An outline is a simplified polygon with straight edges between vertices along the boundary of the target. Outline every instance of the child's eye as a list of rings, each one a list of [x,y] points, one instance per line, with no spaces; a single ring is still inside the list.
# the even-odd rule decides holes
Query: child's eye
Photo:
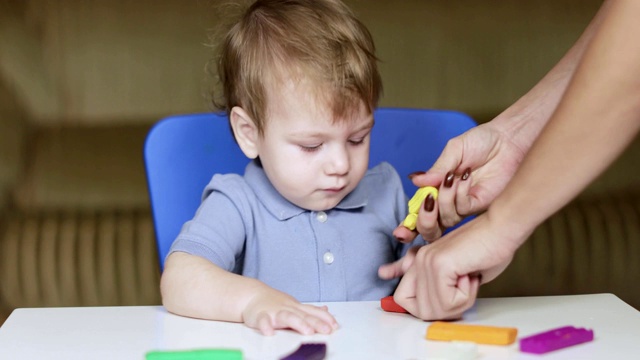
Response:
[[[363,143],[365,139],[364,137],[362,138],[349,140],[349,143],[353,145],[359,145]]]
[[[317,144],[319,145],[299,145],[302,150],[306,152],[313,152],[317,150],[321,147],[322,144]]]

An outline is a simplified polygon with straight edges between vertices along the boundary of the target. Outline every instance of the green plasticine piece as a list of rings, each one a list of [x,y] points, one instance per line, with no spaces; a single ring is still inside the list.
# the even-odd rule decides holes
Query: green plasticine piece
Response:
[[[146,360],[242,360],[243,358],[242,351],[234,349],[200,349],[198,350],[172,351],[151,351],[146,354]]]

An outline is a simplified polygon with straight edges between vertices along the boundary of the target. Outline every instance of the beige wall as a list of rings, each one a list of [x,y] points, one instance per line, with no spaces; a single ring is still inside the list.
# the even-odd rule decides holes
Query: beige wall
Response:
[[[602,3],[598,0],[504,1],[447,0],[440,1],[353,1],[352,6],[370,28],[378,47],[386,90],[383,104],[393,106],[447,108],[461,110],[478,117],[494,114],[509,105],[526,91],[545,74],[574,42]]]
[[[211,80],[204,68],[213,53],[206,45],[208,36],[219,20],[218,1],[143,0],[38,0],[0,1],[0,87],[5,95],[0,100],[2,120],[0,127],[0,188],[13,188],[15,203],[24,208],[145,206],[147,202],[141,156],[142,143],[147,126],[168,114],[210,111],[206,96]],[[371,31],[377,44],[385,90],[381,106],[448,108],[464,111],[481,121],[489,119],[524,93],[557,61],[579,35],[599,6],[600,0],[561,0],[535,1],[417,0],[389,1],[347,0],[349,4]],[[628,177],[616,176],[614,180],[604,180],[605,185],[629,182]],[[33,125],[33,132],[26,138],[26,123]]]
[[[207,110],[207,103],[202,96],[206,80],[203,70],[211,52],[203,45],[207,40],[207,31],[216,25],[215,1],[139,0],[30,0],[21,2],[5,2],[0,36],[5,50],[0,53],[0,77],[10,84],[31,118],[41,124],[72,123],[77,124],[147,122],[169,113]],[[506,106],[534,84],[560,57],[579,35],[599,6],[600,0],[497,1],[451,0],[426,1],[422,0],[384,1],[349,0],[349,4],[372,32],[382,61],[381,68],[386,90],[382,105],[395,106],[451,108],[475,114],[493,114]]]
[[[36,211],[49,210],[79,210],[90,211],[94,209],[144,209],[148,207],[148,200],[142,153],[144,139],[149,127],[145,125],[118,125],[98,127],[71,127],[39,128],[30,135],[29,150],[26,155],[27,166],[22,175],[22,179],[13,189],[13,200],[20,209]]]
[[[121,206],[145,206],[147,202],[141,156],[144,135],[150,124],[169,114],[210,110],[205,95],[211,80],[205,73],[205,65],[211,56],[207,36],[217,23],[217,1],[130,0],[44,0],[10,1],[0,1],[0,166],[0,205],[6,200],[6,189],[12,189],[17,204],[26,208]],[[601,0],[564,0],[532,1],[419,0],[385,1],[347,0],[349,4],[371,31],[377,44],[385,88],[381,106],[448,108],[465,111],[480,121],[488,120],[524,93],[555,63],[576,39],[599,7]],[[638,188],[639,176],[630,176],[627,171],[640,157],[640,144],[637,140],[608,173],[586,192],[597,193],[604,190]],[[27,139],[27,123],[34,129]]]
[[[24,150],[27,127],[24,117],[20,112],[19,107],[15,103],[11,91],[0,83],[0,189],[0,214],[7,201],[11,190],[19,180],[20,174],[23,169],[24,159]]]

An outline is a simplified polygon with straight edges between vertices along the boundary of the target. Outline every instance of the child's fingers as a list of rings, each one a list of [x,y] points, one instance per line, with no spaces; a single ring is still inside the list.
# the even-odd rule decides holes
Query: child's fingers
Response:
[[[303,335],[311,335],[315,333],[329,334],[338,328],[337,320],[328,312],[327,306],[316,306],[298,303],[283,306],[278,309],[263,311],[256,316],[254,321],[247,322],[248,326],[258,329],[263,335],[270,336],[275,334],[275,330],[282,329],[291,329]]]
[[[275,330],[273,326],[272,327],[272,322],[270,317],[267,313],[263,313],[259,315],[258,316],[256,323],[256,327],[263,335],[267,336],[271,336],[275,334]]]
[[[393,232],[394,237],[399,241],[403,243],[409,243],[413,241],[417,235],[418,233],[417,231],[413,231],[402,225],[402,222]]]
[[[328,326],[329,333],[338,328],[338,324],[336,320],[332,314],[328,312],[328,307],[324,306],[320,307],[306,304],[301,304],[302,310],[311,316],[318,319]]]
[[[304,314],[297,311],[281,310],[276,313],[274,319],[276,329],[284,329],[289,328],[304,335],[312,335],[315,331],[311,325],[306,321]]]
[[[289,327],[305,335],[310,335],[315,333],[330,334],[333,330],[333,326],[323,319],[307,312],[301,311],[303,312],[286,312],[281,319],[285,321],[288,326],[284,327]]]
[[[325,334],[329,334],[333,331],[333,327],[323,320],[317,317],[310,315],[308,315],[304,317],[304,321],[313,329],[315,333]]]
[[[378,274],[380,278],[387,280],[400,277],[406,273],[413,263],[416,254],[420,247],[421,246],[415,246],[408,250],[408,252],[402,258],[391,263],[381,265],[378,270]]]
[[[378,270],[378,274],[381,279],[387,280],[397,278],[404,275],[403,267],[401,261],[403,260],[401,259],[394,262],[386,264],[380,266]]]
[[[306,304],[298,304],[292,312],[304,322],[307,326],[311,328],[314,333],[329,334],[338,327],[337,320],[328,312],[328,308],[325,306],[320,307]]]

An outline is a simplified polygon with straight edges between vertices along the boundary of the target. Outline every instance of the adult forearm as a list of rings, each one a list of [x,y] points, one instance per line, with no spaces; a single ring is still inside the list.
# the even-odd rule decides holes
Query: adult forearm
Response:
[[[640,2],[633,0],[618,0],[609,4],[608,13],[589,45],[563,98],[551,119],[531,148],[511,182],[489,208],[489,215],[492,220],[523,234],[530,232],[539,224],[571,200],[611,164],[634,138],[640,127],[640,44],[634,38],[640,31]]]
[[[527,152],[530,147],[550,118],[557,107],[586,49],[609,10],[612,1],[606,0],[578,40],[563,57],[534,87],[511,106],[504,111],[491,122],[493,126],[506,133],[508,138],[518,145],[523,152]]]

